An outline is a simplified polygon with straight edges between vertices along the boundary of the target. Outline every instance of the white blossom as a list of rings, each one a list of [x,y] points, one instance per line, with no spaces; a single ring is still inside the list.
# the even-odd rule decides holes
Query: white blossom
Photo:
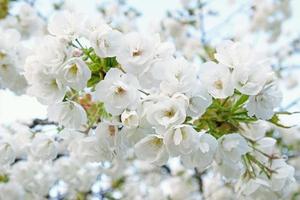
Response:
[[[186,125],[179,125],[171,128],[165,133],[164,138],[164,142],[168,151],[170,155],[171,156],[175,157],[180,155],[184,155],[192,153],[196,148],[198,144],[197,135],[198,133],[193,128],[193,127]]]
[[[110,156],[108,157],[114,158],[112,157],[118,156],[120,157],[125,153],[126,149],[125,150],[126,147],[124,141],[124,135],[120,132],[119,131],[117,126],[111,123],[105,122],[99,123],[96,129],[95,132],[97,139],[104,150],[104,147],[110,151]]]
[[[134,150],[135,148],[135,153],[139,159],[144,160],[150,163],[157,165],[161,165],[165,164],[168,159],[168,154],[165,146],[163,140],[163,138],[157,135],[149,135],[142,139],[135,145]]]
[[[34,158],[38,160],[50,160],[56,158],[58,152],[57,148],[57,144],[55,140],[49,136],[42,134],[37,134],[32,141],[30,148],[30,155]]]
[[[147,36],[140,33],[134,32],[124,35],[123,42],[121,45],[122,48],[121,48],[117,56],[117,61],[121,64],[123,69],[127,72],[134,74],[139,74],[143,73],[148,70],[150,66],[150,62],[154,56],[155,50],[156,45],[159,44],[160,40],[158,35],[152,36]]]
[[[65,95],[67,89],[65,85],[58,79],[54,76],[43,74],[39,74],[39,75],[36,80],[36,84],[35,84],[28,88],[27,92],[31,95],[36,96],[41,103],[48,104],[56,103],[62,101]]]
[[[57,72],[62,76],[62,80],[66,86],[68,86],[76,90],[81,90],[85,88],[89,79],[91,78],[91,72],[85,62],[78,58],[74,58],[69,60],[61,67],[60,72]]]
[[[191,193],[197,189],[195,186],[186,180],[182,180],[181,178],[177,177],[172,177],[162,182],[162,185],[163,191],[165,195],[166,196],[175,200],[187,199],[187,198],[191,197]]]
[[[213,97],[218,98],[225,98],[234,94],[234,86],[232,80],[232,76],[230,70],[226,66],[221,64],[217,64],[213,62],[208,62],[201,65],[201,70],[199,74],[201,82],[207,89],[207,90]]]
[[[195,144],[195,150],[188,154],[183,155],[181,158],[182,161],[184,166],[186,166],[190,168],[197,167],[198,170],[202,171],[209,166],[212,162],[216,153],[218,145],[217,140],[212,136],[208,134],[205,134],[201,133],[197,139],[197,144]]]
[[[287,140],[272,118],[282,98],[272,67],[278,64],[290,64],[285,56],[291,56],[298,43],[295,37],[291,37],[291,45],[286,45],[279,50],[277,41],[270,42],[270,47],[265,54],[258,44],[251,46],[243,42],[223,41],[214,50],[215,40],[222,39],[223,35],[212,40],[204,35],[201,26],[205,15],[198,17],[199,6],[197,0],[182,0],[183,11],[179,13],[170,12],[162,23],[152,24],[148,32],[137,32],[136,19],[139,13],[122,2],[110,2],[101,4],[96,13],[82,14],[84,7],[75,9],[72,2],[68,0],[65,4],[55,4],[55,14],[48,19],[36,10],[37,4],[18,3],[10,4],[9,15],[0,20],[0,89],[9,89],[18,94],[26,92],[48,108],[48,120],[25,121],[20,125],[12,124],[0,126],[0,182],[0,199],[27,200],[45,200],[49,198],[62,198],[66,199],[93,198],[93,194],[127,200],[207,199],[211,200],[240,199],[245,200],[290,199],[298,188],[294,177],[299,167],[299,159],[294,155],[289,163],[280,152],[297,154],[297,128],[290,130],[293,134]],[[259,31],[259,22],[265,28],[272,25],[271,39],[281,31],[281,19],[290,13],[286,1],[275,4],[269,8],[255,1],[249,4],[255,22],[243,36],[225,32],[226,37],[253,42],[252,31]],[[269,34],[262,34],[257,43],[263,44]],[[285,70],[280,79],[287,77]],[[275,15],[279,9],[283,16]],[[267,58],[266,54],[271,55],[271,60]]]
[[[259,140],[263,138],[270,127],[269,128],[268,124],[263,121],[259,121],[249,124],[241,124],[241,130],[242,128],[241,134],[247,138],[252,140],[255,141]]]
[[[197,84],[193,86],[197,88],[187,95],[190,96],[189,101],[187,112],[187,115],[193,117],[199,117],[203,114],[204,114],[209,105],[212,103],[212,97],[211,97],[203,86],[199,84]]]
[[[53,172],[51,165],[47,164],[48,163],[43,163],[31,161],[21,161],[19,162],[13,166],[13,170],[14,172],[10,178],[14,181],[20,183],[23,187],[29,194],[33,194],[38,199],[42,199],[42,197],[47,195],[48,194],[50,189],[54,184],[57,178]],[[29,198],[32,199],[34,198]]]
[[[129,128],[136,128],[139,124],[139,116],[136,111],[132,111],[126,110],[122,113],[121,118],[121,120],[124,125]]]
[[[139,100],[140,95],[138,89],[139,89],[139,85],[138,81],[133,75],[129,74],[125,74],[118,69],[112,68],[106,75],[104,80],[97,84],[95,94],[96,99],[104,103],[105,109],[113,115],[118,115],[122,113],[126,108],[130,109],[132,108],[134,109]]]
[[[10,164],[14,162],[16,157],[15,148],[10,141],[6,141],[2,139],[0,142],[0,155],[1,153],[0,161],[1,165],[5,165]]]
[[[255,96],[250,96],[249,101],[246,106],[246,110],[247,109],[250,116],[254,115],[259,118],[264,120],[269,119],[273,116],[275,107],[278,107],[282,99],[282,94],[278,87],[275,83],[271,83],[267,85]]]
[[[60,11],[56,13],[50,18],[48,26],[48,30],[51,34],[56,36],[67,41],[70,41],[74,39],[79,36],[82,26],[83,25],[79,22],[83,22],[82,17],[84,17],[82,14],[68,11],[63,10],[65,11]]]
[[[78,160],[82,162],[99,162],[105,160],[111,160],[112,158],[110,150],[105,146],[103,147],[99,142],[95,136],[87,136],[87,137],[75,139],[68,147],[71,157]]]
[[[9,183],[3,184],[0,185],[0,199],[17,200],[22,200],[24,196],[25,191],[24,190],[21,185],[16,182],[12,182],[10,181]]]
[[[122,42],[122,35],[119,31],[113,30],[109,27],[108,27],[104,25],[96,31],[93,32],[91,36],[91,41],[93,42],[93,46],[97,55],[101,57],[114,57],[119,54],[120,48],[119,50],[120,45]]]
[[[165,76],[164,76],[160,85],[160,88],[163,93],[169,94],[171,95],[177,92],[183,93],[187,93],[191,91],[195,85],[196,83],[197,74],[196,73],[196,69],[193,65],[189,65],[189,63],[183,58],[179,58],[177,59],[173,59],[166,63],[164,63],[166,70],[167,70]]]
[[[146,117],[149,123],[151,124],[160,132],[169,128],[172,126],[177,125],[183,123],[186,117],[185,105],[180,101],[175,99],[169,98],[161,98],[159,102],[152,104],[148,105],[146,108],[147,112],[146,113]]]
[[[291,166],[286,163],[285,160],[281,159],[275,159],[271,166],[271,169],[276,171],[277,172],[273,174],[270,181],[271,183],[271,187],[273,191],[278,191],[286,189],[291,184],[294,182],[295,182],[294,173],[295,169]]]
[[[50,120],[57,122],[61,125],[65,126],[65,127],[74,129],[78,129],[87,123],[87,116],[85,110],[77,103],[70,101],[64,101],[66,102],[62,102],[51,105],[48,108],[48,116]]]
[[[247,143],[247,141],[240,135],[236,133],[232,133],[234,134],[229,134],[225,135],[218,139],[219,145],[218,153],[221,158],[233,162],[237,162],[241,160],[241,156],[244,155],[251,150]]]

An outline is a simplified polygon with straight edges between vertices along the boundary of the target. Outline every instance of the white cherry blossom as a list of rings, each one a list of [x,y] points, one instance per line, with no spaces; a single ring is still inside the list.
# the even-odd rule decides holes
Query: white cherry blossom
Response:
[[[47,136],[43,134],[37,134],[33,139],[30,148],[30,154],[34,159],[41,160],[50,160],[56,158],[58,151],[57,147],[57,143],[51,136]]]
[[[196,83],[197,73],[196,75],[196,70],[195,66],[191,65],[183,58],[176,58],[178,59],[173,59],[166,63],[165,64],[167,69],[166,73],[161,82],[160,87],[161,91],[167,94],[171,95],[177,92],[183,93],[187,93],[191,91]]]
[[[160,40],[158,35],[152,36],[147,36],[137,32],[133,32],[124,35],[122,46],[117,56],[117,61],[121,64],[123,69],[127,72],[134,74],[139,74],[143,73],[148,70],[150,65],[150,61],[153,59],[155,52],[155,48],[157,44],[159,44]]]
[[[246,110],[247,109],[250,116],[251,116],[255,115],[257,118],[264,119],[264,120],[269,119],[273,116],[275,107],[278,107],[281,102],[282,98],[282,94],[278,87],[275,83],[271,83],[266,85],[265,85],[263,89],[257,95],[251,96],[250,95],[249,101],[246,106]]]
[[[199,137],[197,139],[198,144],[195,145],[195,150],[190,153],[191,154],[186,154],[181,157],[183,164],[184,165],[190,168],[197,167],[198,170],[201,171],[205,170],[213,161],[215,154],[217,150],[218,146],[217,140],[212,136],[208,134],[202,133],[200,133]]]
[[[221,64],[217,64],[213,62],[208,62],[201,65],[201,70],[199,74],[201,82],[207,89],[207,90],[213,97],[218,98],[225,98],[234,94],[234,86],[232,80],[232,76],[230,70],[226,66]]]
[[[241,156],[244,155],[251,150],[247,143],[247,142],[243,137],[236,133],[231,134],[225,135],[218,139],[219,145],[218,153],[221,158],[232,162],[238,162],[241,160]]]
[[[80,22],[83,22],[82,17],[85,17],[82,14],[68,11],[59,11],[52,16],[49,21],[48,28],[48,32],[49,30],[50,34],[54,35],[64,40],[69,41],[70,41],[78,36],[81,31],[82,25]]]
[[[197,148],[198,143],[198,139],[197,137],[198,133],[193,128],[193,127],[186,125],[179,125],[172,128],[170,128],[164,135],[164,142],[170,155],[171,156],[176,157],[176,156],[189,154]]]
[[[124,125],[129,128],[136,128],[139,124],[139,116],[136,111],[132,111],[126,110],[122,113],[121,118],[121,120]]]
[[[139,159],[144,160],[150,163],[157,165],[161,165],[165,164],[168,159],[168,154],[165,146],[162,137],[157,135],[149,135],[142,139],[135,145],[134,150],[135,148],[135,153]]]
[[[98,56],[103,57],[114,57],[119,54],[118,53],[120,49],[119,50],[119,46],[122,41],[122,34],[118,31],[116,30],[112,30],[110,27],[106,27],[104,24],[103,28],[99,29],[99,30],[92,33],[91,37],[91,41],[93,41],[93,46]]]
[[[10,183],[2,184],[0,186],[0,199],[17,200],[22,200],[25,192],[23,188],[19,183],[15,182],[8,182]]]
[[[15,148],[12,144],[11,142],[7,141],[3,141],[3,138],[0,142],[0,154],[1,152],[0,162],[2,166],[5,165],[10,164],[14,162],[16,157]]]
[[[204,114],[207,108],[212,102],[212,98],[208,93],[204,87],[200,84],[195,84],[196,88],[195,88],[187,95],[190,97],[189,100],[187,112],[187,115],[193,117],[199,117],[203,114]]]
[[[62,80],[66,86],[68,86],[76,90],[81,90],[85,88],[89,79],[91,78],[91,72],[85,62],[78,58],[74,58],[69,60],[63,65],[58,73],[62,76]]]
[[[147,111],[146,113],[146,117],[149,123],[151,124],[160,132],[169,128],[172,126],[177,125],[183,123],[186,117],[185,105],[180,101],[172,98],[161,98],[159,102],[152,104],[151,104],[146,107]]]
[[[104,80],[97,84],[95,94],[96,99],[104,103],[106,110],[110,113],[114,115],[118,115],[122,113],[126,108],[130,109],[135,107],[139,100],[140,92],[138,91],[139,87],[138,81],[133,75],[129,74],[124,74],[121,70],[113,68],[107,73]]]
[[[50,105],[48,109],[48,115],[49,119],[59,123],[61,125],[66,127],[67,128],[78,129],[87,123],[87,116],[85,110],[77,103],[69,101],[64,101],[66,102],[61,102],[56,104]]]

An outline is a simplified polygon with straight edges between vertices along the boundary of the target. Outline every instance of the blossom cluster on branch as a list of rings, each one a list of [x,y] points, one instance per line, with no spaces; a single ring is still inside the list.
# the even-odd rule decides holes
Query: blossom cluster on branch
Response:
[[[286,157],[282,156],[279,141],[272,135],[275,128],[288,128],[280,122],[279,116],[288,112],[277,112],[276,108],[280,106],[282,97],[277,78],[266,56],[251,45],[239,41],[226,40],[217,45],[206,61],[200,64],[189,61],[184,57],[178,56],[173,43],[161,41],[159,34],[136,32],[123,32],[113,28],[98,15],[89,15],[67,10],[60,10],[51,17],[47,25],[48,34],[42,35],[34,45],[34,49],[23,55],[19,52],[21,35],[17,30],[8,28],[0,29],[0,81],[2,87],[14,89],[20,84],[20,88],[36,98],[48,108],[48,116],[51,131],[37,129],[34,124],[30,128],[18,125],[14,129],[4,128],[0,140],[0,162],[1,166],[0,185],[0,199],[44,199],[51,198],[51,192],[59,193],[58,198],[85,200],[94,190],[96,180],[102,184],[98,193],[103,199],[202,199],[221,199],[208,190],[203,191],[203,185],[213,186],[208,177],[203,183],[200,176],[211,170],[217,185],[223,178],[231,187],[222,187],[226,191],[234,191],[237,199],[283,199],[289,197],[295,185],[294,168],[286,162]],[[59,191],[59,184],[66,184],[66,191]],[[168,164],[173,159],[177,161],[178,168]],[[143,180],[139,177],[145,177],[144,189],[139,186]],[[18,66],[24,65],[24,71],[18,71]],[[161,184],[164,189],[156,188],[156,184]],[[163,173],[154,166],[159,166]]]

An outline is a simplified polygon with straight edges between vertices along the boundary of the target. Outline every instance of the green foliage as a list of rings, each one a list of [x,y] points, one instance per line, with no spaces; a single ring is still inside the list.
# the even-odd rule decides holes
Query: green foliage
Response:
[[[7,183],[9,181],[9,177],[5,174],[0,174],[0,183]]]
[[[291,198],[291,200],[296,200],[300,198],[300,191],[299,191],[295,193],[294,193]]]
[[[88,80],[87,86],[89,87],[93,87],[94,86],[103,79],[103,75],[101,74],[92,74],[91,78]]]
[[[247,153],[247,154],[243,156],[243,160],[245,164],[246,168],[246,172],[245,172],[244,176],[248,176],[248,178],[253,178],[257,176],[259,174],[256,174],[254,165],[255,166],[257,166],[261,171],[262,172],[259,172],[264,174],[270,179],[273,173],[275,173],[275,171],[274,171],[268,167],[260,161],[254,156],[249,153]]]
[[[107,72],[110,68],[117,67],[119,65],[116,59],[116,57],[107,57],[109,58],[104,58],[103,61],[104,65],[103,66],[104,71]]]
[[[249,97],[248,95],[244,95],[242,94],[233,105],[231,109],[233,112],[234,112],[242,107],[246,101],[247,101]]]
[[[8,13],[9,1],[10,0],[0,0],[0,19],[2,19],[6,17]]]
[[[291,115],[295,113],[285,112],[277,112],[277,114],[276,112],[270,120],[268,120],[268,121],[277,126],[283,128],[290,128],[294,126],[287,126],[281,123],[280,120],[279,115]]]
[[[104,105],[103,103],[94,103],[86,110],[88,118],[89,123],[89,127],[91,127],[95,124],[104,119],[108,119],[111,118],[111,115],[105,110]]]
[[[126,178],[125,180],[125,177],[120,177],[122,178],[119,178],[113,181],[112,184],[112,188],[117,189],[121,187],[125,182]]]
[[[80,49],[83,53],[83,58],[82,56],[83,61],[85,61],[92,73],[92,75],[87,85],[88,87],[92,88],[99,82],[104,79],[105,75],[111,68],[115,67],[119,67],[119,65],[116,59],[116,57],[113,57],[101,58],[97,55],[92,47],[88,48],[84,47],[83,46],[78,39],[75,39],[75,42],[80,46],[78,46],[72,42],[69,44],[76,48]]]
[[[204,50],[207,55],[209,59],[209,60],[213,61],[217,61],[216,60],[214,56],[215,52],[216,53],[215,49],[207,45],[205,45],[204,48]]]
[[[93,48],[87,48],[89,49],[84,48],[80,49],[82,50],[84,54],[83,59],[87,64],[92,73],[91,79],[88,82],[88,87],[92,87],[94,86],[103,79],[105,75],[111,68],[116,67],[119,65],[115,57],[100,58],[95,52]]]
[[[214,99],[211,105],[207,109],[205,113],[198,119],[193,122],[193,124],[198,131],[202,130],[206,130],[215,137],[218,138],[226,134],[235,132],[239,130],[239,123],[247,123],[254,122],[258,120],[256,117],[252,117],[248,116],[248,113],[244,106],[248,99],[248,95],[238,95],[236,100],[230,100],[233,98],[222,99],[224,100],[218,99]]]
[[[81,192],[77,192],[76,196],[76,200],[86,200],[87,198],[87,193]]]

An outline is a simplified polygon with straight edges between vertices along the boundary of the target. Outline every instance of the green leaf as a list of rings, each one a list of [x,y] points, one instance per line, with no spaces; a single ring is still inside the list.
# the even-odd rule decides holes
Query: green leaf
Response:
[[[233,117],[230,119],[232,119],[239,122],[254,122],[258,120],[257,118],[253,117],[244,117],[246,116],[242,117],[238,116],[237,117]]]
[[[76,195],[76,200],[86,200],[87,198],[87,194],[83,192],[78,192]]]
[[[193,118],[189,116],[187,116],[184,123],[186,123],[190,122]]]
[[[111,114],[106,111],[103,103],[101,103],[98,105],[99,109],[99,114],[102,120],[103,119],[110,119],[112,117]]]
[[[92,74],[91,78],[89,79],[87,85],[88,87],[92,87],[97,84],[97,83],[101,81],[101,79],[100,75]]]
[[[235,102],[231,109],[232,111],[233,112],[234,112],[243,106],[246,101],[248,100],[249,96],[247,95],[243,95],[245,94],[241,95],[239,99]]]
[[[88,115],[89,127],[91,127],[96,123],[98,123],[98,121],[102,121],[104,119],[109,119],[113,116],[106,111],[103,103],[94,103],[90,108],[86,110]]]
[[[89,69],[93,72],[99,72],[100,68],[101,70],[101,65],[98,63],[90,63],[89,65],[88,63]]]
[[[112,188],[116,189],[121,187],[125,182],[125,177],[120,177],[122,178],[118,178],[118,179],[113,181],[112,184]]]
[[[109,69],[117,66],[118,64],[117,59],[116,61],[116,57],[107,57],[109,58],[105,58],[103,62],[104,62],[103,70],[106,72],[110,70]]]
[[[294,126],[288,126],[281,124],[280,120],[278,114],[279,116],[279,113],[275,113],[272,118],[268,120],[268,121],[277,126],[283,128],[290,128]]]
[[[8,176],[4,174],[0,174],[0,183],[7,183],[9,181],[9,177]]]
[[[288,115],[299,114],[300,112],[300,111],[294,112],[283,111],[281,112],[275,112],[276,115]]]
[[[215,48],[213,48],[207,45],[204,46],[204,51],[205,51],[210,60],[215,61],[216,61],[215,56],[214,55],[216,51],[215,52]]]

